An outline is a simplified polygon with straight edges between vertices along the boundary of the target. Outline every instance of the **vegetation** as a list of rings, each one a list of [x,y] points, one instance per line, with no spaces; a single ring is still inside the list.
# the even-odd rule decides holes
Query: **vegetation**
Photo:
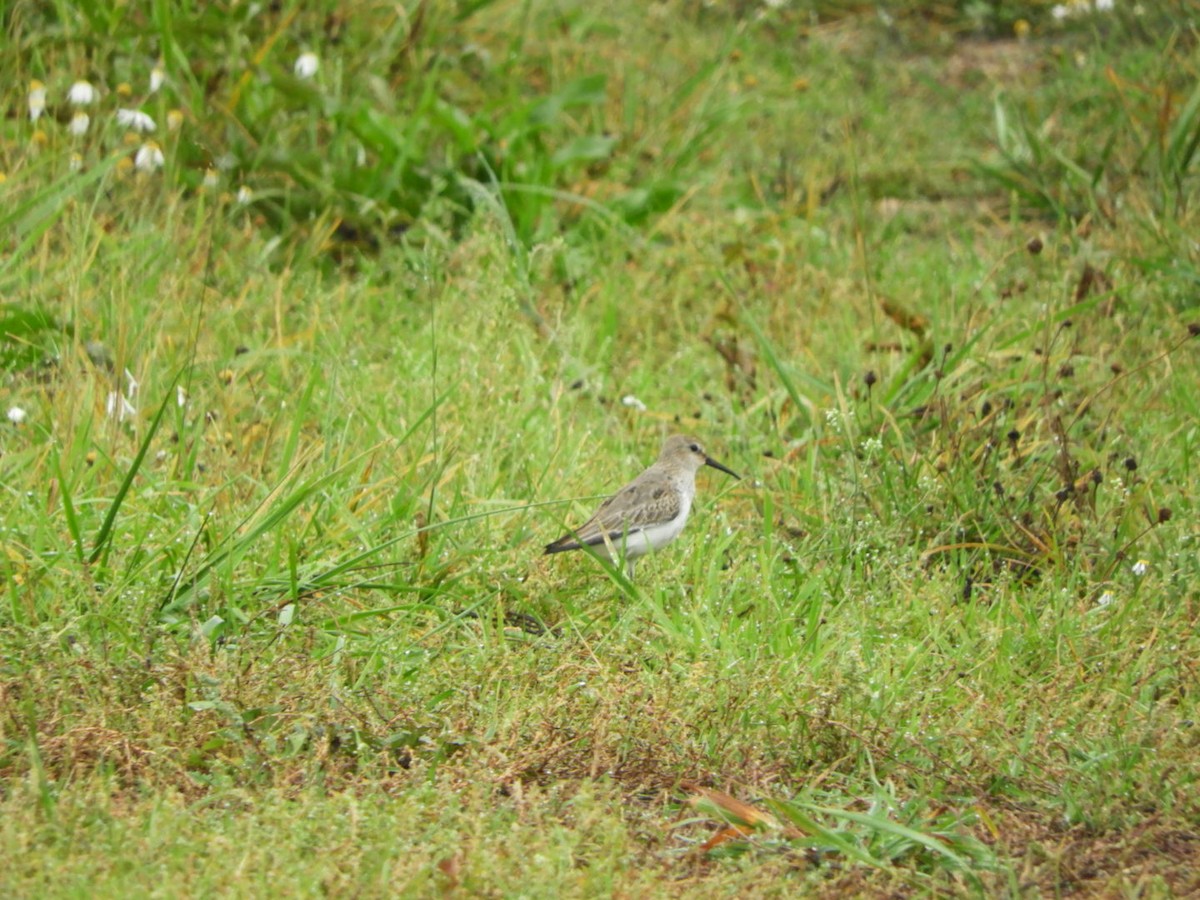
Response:
[[[186,894],[625,896],[923,894],[1170,896],[1200,891],[1198,711],[1200,352],[1200,21],[1188,3],[896,3],[422,3],[132,4],[100,1],[8,7],[0,69],[8,114],[0,128],[0,823],[1,889],[10,896]],[[653,458],[664,434],[693,432],[744,480],[700,479],[698,507],[680,541],[639,565],[637,583],[584,554],[543,558],[540,547]]]

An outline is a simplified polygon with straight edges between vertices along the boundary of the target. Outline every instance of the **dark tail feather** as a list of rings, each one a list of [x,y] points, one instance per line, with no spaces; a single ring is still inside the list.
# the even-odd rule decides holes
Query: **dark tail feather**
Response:
[[[545,546],[544,551],[544,555],[552,554],[576,549],[580,546],[571,535],[567,535]]]

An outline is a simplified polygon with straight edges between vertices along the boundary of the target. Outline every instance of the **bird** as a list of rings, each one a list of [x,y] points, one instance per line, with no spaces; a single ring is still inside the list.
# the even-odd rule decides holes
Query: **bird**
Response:
[[[656,462],[606,500],[583,525],[545,546],[544,553],[550,554],[590,547],[613,562],[623,559],[628,577],[632,579],[635,560],[648,553],[659,550],[677,537],[686,524],[695,494],[695,476],[701,467],[709,466],[740,480],[735,472],[708,456],[697,439],[684,435],[674,435],[667,438]]]

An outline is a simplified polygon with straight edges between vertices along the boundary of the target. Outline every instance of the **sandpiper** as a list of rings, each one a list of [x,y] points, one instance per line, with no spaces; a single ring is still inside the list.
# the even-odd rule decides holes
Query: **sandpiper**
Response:
[[[695,494],[695,475],[704,464],[737,478],[741,478],[727,467],[707,456],[699,442],[693,437],[675,435],[667,439],[656,462],[606,501],[586,523],[545,547],[546,555],[590,546],[612,561],[623,558],[628,576],[632,579],[634,562],[646,553],[660,549],[678,536],[686,524]]]

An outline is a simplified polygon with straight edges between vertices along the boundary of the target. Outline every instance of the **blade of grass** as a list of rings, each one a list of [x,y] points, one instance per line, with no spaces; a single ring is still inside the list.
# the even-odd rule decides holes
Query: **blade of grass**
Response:
[[[151,423],[134,459],[129,468],[109,508],[105,518],[95,538],[93,549],[87,561],[90,564],[95,564],[111,542],[113,527],[118,513],[144,460],[165,413],[175,400],[175,387],[182,373],[176,374],[166,389],[164,399]]]
[[[55,475],[58,485],[68,530],[71,537],[75,554],[81,568],[86,566],[83,548],[83,538],[71,494],[71,488],[67,483],[62,470],[60,454],[56,451],[52,456]]]

